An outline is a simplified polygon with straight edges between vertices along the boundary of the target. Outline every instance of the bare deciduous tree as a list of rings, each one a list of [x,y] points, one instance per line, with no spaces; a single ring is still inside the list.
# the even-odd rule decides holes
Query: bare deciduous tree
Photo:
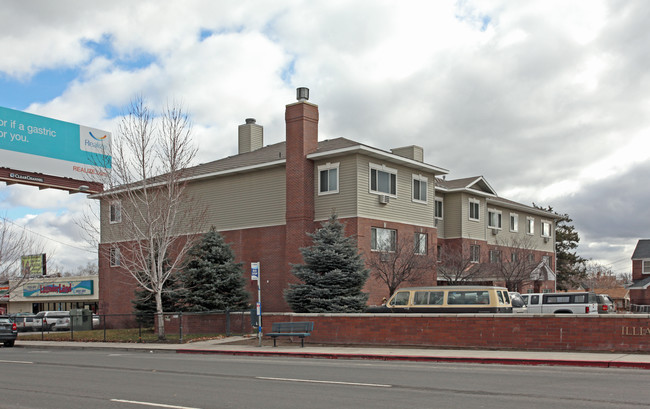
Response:
[[[498,280],[505,282],[505,286],[511,291],[519,291],[522,286],[532,281],[532,272],[539,263],[529,256],[534,252],[535,248],[534,244],[529,236],[516,236],[504,240],[496,239],[496,245],[489,250],[495,252],[491,257],[489,268]]]
[[[620,278],[608,267],[596,262],[591,261],[586,263],[586,278],[584,282],[589,288],[590,290],[597,289],[611,289],[623,286],[625,280]]]
[[[41,243],[22,228],[13,224],[6,216],[0,216],[0,282],[7,282],[9,286],[8,295],[11,296],[15,289],[21,285],[25,280],[29,279],[29,274],[22,274],[20,262],[22,256],[33,254],[38,254],[43,252]]]
[[[195,234],[203,228],[204,212],[187,191],[187,171],[197,152],[190,139],[191,125],[188,116],[180,106],[167,106],[157,118],[140,97],[133,101],[121,121],[112,148],[112,171],[101,178],[106,190],[98,197],[108,205],[118,205],[113,209],[120,212],[119,241],[113,245],[119,249],[119,263],[121,268],[133,277],[141,287],[155,298],[159,339],[165,338],[162,296],[166,283],[182,268],[186,255],[197,239]]]
[[[401,238],[390,243],[382,243],[378,246],[380,250],[371,252],[370,256],[366,258],[366,263],[373,277],[385,283],[389,291],[389,298],[394,293],[397,288],[404,283],[410,283],[420,281],[429,273],[433,274],[435,268],[436,260],[429,248],[424,249],[413,241]]]
[[[446,281],[451,285],[461,285],[482,279],[486,271],[485,264],[481,264],[478,256],[473,259],[470,253],[470,246],[466,244],[463,247],[455,245],[446,245],[441,247],[440,262],[437,266],[438,279]]]

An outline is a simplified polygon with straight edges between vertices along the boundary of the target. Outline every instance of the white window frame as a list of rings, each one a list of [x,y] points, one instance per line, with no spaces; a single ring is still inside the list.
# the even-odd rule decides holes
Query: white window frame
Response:
[[[414,254],[419,255],[426,255],[428,252],[428,238],[426,233],[414,232]]]
[[[444,217],[444,202],[443,198],[437,197],[435,197],[434,202],[434,218],[437,219],[442,220]]]
[[[119,267],[121,264],[121,252],[119,247],[114,246],[110,248],[109,253],[109,261],[110,267]]]
[[[493,229],[497,229],[501,230],[502,228],[502,212],[498,210],[494,209],[489,209],[488,207],[488,228]],[[496,226],[492,223],[496,221]],[[494,217],[497,220],[493,220]]]
[[[510,213],[510,232],[518,232],[518,214],[516,213]]]
[[[474,221],[480,221],[480,212],[481,214],[480,207],[480,200],[478,199],[473,198],[469,198],[469,202],[468,214],[469,220]],[[472,208],[475,204],[477,207],[476,213],[476,217],[474,219],[472,216]]]
[[[327,163],[323,165],[318,166],[318,195],[324,195],[335,194],[339,193],[340,169],[339,171],[340,163],[338,162],[336,163]],[[336,189],[330,190],[329,188],[331,184],[330,182],[331,174],[331,170],[336,170],[336,176],[335,180],[336,184]],[[323,172],[327,172],[328,184],[325,191],[322,190],[321,179],[322,181],[321,175]]]
[[[501,260],[501,251],[497,249],[493,249],[489,250],[489,262],[492,263],[499,263]]]
[[[541,257],[541,259],[546,265],[550,267],[551,260],[550,256],[546,255],[545,255]]]
[[[548,238],[552,237],[552,224],[551,222],[546,220],[542,220],[541,223],[541,237]],[[549,227],[548,228],[548,233],[545,234],[545,226]]]
[[[393,252],[396,250],[397,238],[397,230],[393,229],[375,227],[371,227],[371,251],[386,252]],[[381,238],[382,242],[381,244],[379,235],[388,235],[386,243],[389,243],[387,248],[381,245],[386,238]]]
[[[526,217],[526,234],[530,235],[534,235],[535,225],[535,221],[534,217]]]
[[[470,262],[473,263],[480,263],[480,245],[479,245],[474,244],[470,245]]]
[[[412,194],[412,201],[417,203],[421,203],[425,204],[428,203],[428,178],[424,176],[420,175],[412,174],[412,180],[411,184]],[[416,194],[421,194],[422,183],[424,186],[424,196],[425,194],[424,201],[421,197],[416,199]],[[420,190],[416,191],[416,181]]]
[[[397,197],[397,170],[379,164],[369,163],[369,192],[374,194],[383,195],[387,195],[391,197]],[[388,173],[389,177],[389,185],[388,192],[386,192],[379,190],[379,176],[378,172]],[[377,173],[376,189],[372,189],[372,177],[373,171]]]
[[[650,274],[650,259],[648,260],[642,260],[641,271],[642,269],[642,274]]]
[[[121,215],[122,211],[121,201],[113,201],[109,202],[109,220],[110,224],[112,224],[121,223],[122,219]]]

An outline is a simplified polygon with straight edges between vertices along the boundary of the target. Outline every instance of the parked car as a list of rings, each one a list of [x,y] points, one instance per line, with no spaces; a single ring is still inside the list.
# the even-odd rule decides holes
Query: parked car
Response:
[[[522,297],[528,308],[528,312],[535,314],[542,313],[565,314],[598,314],[598,305],[596,293],[586,292],[580,292],[578,293],[535,293],[523,294]]]
[[[41,329],[42,323],[42,319],[37,317],[33,314],[25,313],[18,313],[16,314],[11,314],[10,316],[17,326],[19,332],[28,331],[36,331]]]
[[[55,326],[60,318],[67,319],[67,329],[69,329],[70,315],[70,311],[42,311],[38,313],[35,316],[42,319],[42,328],[49,331],[55,329]],[[56,329],[62,329],[66,326],[64,324],[65,320]]]
[[[0,342],[4,342],[3,343],[5,347],[13,347],[15,343],[17,336],[18,332],[16,323],[8,316],[0,316]]]
[[[601,314],[616,313],[616,305],[609,295],[605,294],[598,294],[598,313]]]
[[[512,312],[515,313],[527,313],[528,309],[526,304],[523,299],[520,293],[516,292],[509,292],[510,297],[512,306]]]

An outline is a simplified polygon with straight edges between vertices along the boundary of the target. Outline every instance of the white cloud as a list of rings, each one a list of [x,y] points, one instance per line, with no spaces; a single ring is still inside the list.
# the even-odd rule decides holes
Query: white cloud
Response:
[[[115,111],[139,93],[155,103],[181,100],[194,119],[194,136],[200,148],[199,161],[204,162],[236,153],[237,126],[252,116],[265,128],[265,144],[284,139],[284,105],[293,101],[295,86],[307,86],[321,111],[320,134],[322,139],[342,136],[385,149],[408,144],[423,145],[427,162],[450,169],[452,178],[482,174],[503,196],[526,203],[550,204],[579,220],[586,237],[596,242],[603,215],[589,210],[594,204],[593,189],[599,189],[597,203],[616,201],[601,188],[616,188],[616,180],[627,175],[636,180],[649,159],[647,138],[650,85],[647,19],[650,7],[646,2],[572,1],[461,1],[454,3],[423,1],[244,1],[236,4],[201,0],[172,3],[122,0],[81,7],[75,1],[6,2],[0,13],[6,23],[0,27],[0,73],[25,80],[40,70],[76,67],[80,74],[58,97],[28,106],[30,112],[114,131],[116,122]],[[611,253],[627,251],[630,241],[644,233],[624,225],[626,242]],[[11,202],[27,205],[35,196],[22,190],[11,194]]]

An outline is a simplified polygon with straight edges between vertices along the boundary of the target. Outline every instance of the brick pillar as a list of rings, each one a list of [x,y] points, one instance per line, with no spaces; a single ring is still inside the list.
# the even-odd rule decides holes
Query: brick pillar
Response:
[[[311,242],[306,233],[314,231],[314,167],[312,161],[305,158],[308,154],[314,152],[318,146],[318,125],[319,115],[318,106],[301,99],[299,102],[287,105],[285,113],[286,129],[286,244],[285,253],[288,272],[290,270],[288,263],[302,263],[303,259],[299,249],[308,246]],[[289,281],[293,281],[292,276],[288,274]]]

